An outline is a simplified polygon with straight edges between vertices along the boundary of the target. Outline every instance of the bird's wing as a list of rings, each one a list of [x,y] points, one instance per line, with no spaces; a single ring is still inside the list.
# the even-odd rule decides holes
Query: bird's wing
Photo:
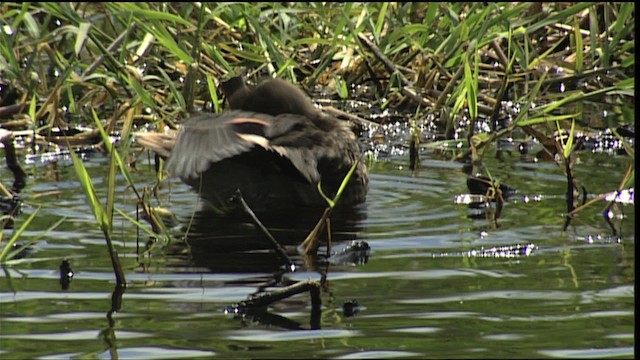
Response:
[[[276,116],[244,111],[230,111],[224,113],[199,115],[192,118],[183,125],[177,137],[175,146],[168,161],[167,166],[174,175],[184,178],[194,178],[209,168],[209,164],[246,152],[257,146],[276,153],[288,159],[294,166],[308,181],[313,183],[318,182],[320,178],[317,168],[317,160],[312,150],[313,146],[300,140],[307,138],[303,134],[308,133],[313,124],[300,116],[288,114]]]
[[[209,168],[209,164],[249,151],[255,144],[239,136],[237,128],[243,124],[258,134],[265,131],[261,129],[270,124],[270,117],[259,114],[235,111],[216,114],[202,114],[193,117],[183,124],[178,134],[175,145],[168,160],[167,166],[174,175],[183,178],[194,178]]]
[[[277,151],[288,159],[301,174],[311,183],[316,183],[320,181],[320,175],[318,171],[318,153],[321,149],[326,141],[326,137],[330,135],[320,129],[308,119],[301,115],[297,114],[282,114],[275,117],[278,119],[270,126],[265,129],[265,137],[269,139],[269,144],[271,148]]]

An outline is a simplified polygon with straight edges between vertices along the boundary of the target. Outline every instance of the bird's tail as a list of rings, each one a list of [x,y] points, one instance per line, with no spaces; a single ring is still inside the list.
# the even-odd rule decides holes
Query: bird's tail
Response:
[[[138,132],[134,134],[136,140],[141,146],[145,148],[153,151],[165,159],[169,157],[174,146],[176,141],[177,132],[171,129],[168,133],[148,132]]]

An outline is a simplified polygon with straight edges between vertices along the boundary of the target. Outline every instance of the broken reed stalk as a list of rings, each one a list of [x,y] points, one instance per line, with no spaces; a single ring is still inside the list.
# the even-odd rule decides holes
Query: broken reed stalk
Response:
[[[19,192],[26,185],[27,173],[22,167],[20,163],[17,159],[13,138],[13,133],[4,129],[0,129],[0,140],[3,144],[5,149],[5,158],[7,163],[7,167],[13,172],[14,178],[13,191]]]
[[[252,221],[260,230],[267,238],[271,243],[277,255],[279,256],[283,263],[289,271],[293,271],[295,269],[295,265],[286,253],[284,249],[270,233],[266,227],[262,224],[253,211],[248,205],[244,199],[240,190],[237,188],[233,201],[237,202],[242,208],[245,213],[250,217]]]
[[[608,194],[599,194],[594,198],[587,201],[583,201],[583,204],[582,204],[571,211],[568,215],[573,216],[580,211],[606,198]],[[630,164],[627,169],[626,173],[616,191],[617,195],[621,193],[624,188],[625,184],[632,175],[633,169],[634,168],[632,164]],[[610,207],[615,203],[615,196],[609,203],[605,209],[606,213]]]
[[[116,286],[122,288],[122,292],[126,287],[126,280],[124,272],[120,262],[118,254],[113,245],[110,231],[103,229],[103,233],[106,241],[109,254],[116,279]],[[119,310],[118,307],[115,311]]]
[[[319,235],[325,227],[329,218],[332,208],[328,207],[324,210],[323,214],[316,224],[315,226],[298,248],[306,255],[316,254],[320,245]]]
[[[13,115],[22,113],[27,107],[28,103],[24,102],[0,107],[0,119],[10,119]],[[23,119],[17,120],[3,122],[3,126],[8,128],[11,126],[10,123],[16,124],[20,123],[24,121]]]
[[[576,180],[573,173],[573,164],[571,160],[572,154],[569,152],[568,156],[563,158],[564,162],[567,181],[567,193],[566,191],[567,209],[566,220],[563,228],[566,232],[566,230],[570,224],[576,206],[577,199],[576,198],[575,192],[578,187],[576,184]],[[586,190],[583,186],[583,206],[586,199]]]
[[[329,217],[333,208],[339,200],[361,160],[362,154],[355,161],[343,179],[333,199],[332,199],[325,195],[322,189],[321,183],[318,183],[317,186],[319,193],[327,202],[329,206],[324,211],[322,216],[314,228],[300,245],[297,249],[302,249],[304,255],[315,255],[320,245],[319,236],[320,232],[323,230],[330,220]],[[330,249],[330,233],[327,247]]]
[[[258,295],[238,303],[236,307],[241,311],[250,308],[265,307],[275,302],[292,296],[301,293],[308,291],[310,294],[312,310],[317,310],[321,307],[320,284],[319,282],[311,280],[301,281],[294,284],[278,290]]]
[[[418,169],[420,160],[419,157],[419,151],[420,137],[418,133],[418,129],[415,123],[416,122],[412,122],[411,133],[411,138],[409,146],[409,169],[413,171]]]

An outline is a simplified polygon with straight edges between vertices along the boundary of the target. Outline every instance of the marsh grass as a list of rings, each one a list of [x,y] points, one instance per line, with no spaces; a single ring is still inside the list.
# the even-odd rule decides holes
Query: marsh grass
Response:
[[[454,134],[465,134],[466,146],[453,159],[472,162],[482,173],[483,155],[496,140],[520,129],[541,142],[556,143],[564,160],[576,151],[576,133],[588,130],[580,104],[586,101],[614,103],[634,109],[635,20],[633,3],[253,3],[23,3],[5,2],[0,5],[0,110],[2,127],[29,131],[51,143],[70,148],[89,140],[102,139],[100,147],[111,155],[107,201],[98,199],[87,171],[71,149],[74,166],[99,227],[109,236],[113,211],[119,212],[113,193],[115,173],[122,174],[156,228],[166,235],[166,227],[154,217],[146,199],[138,193],[128,173],[129,158],[135,157],[130,133],[143,125],[162,130],[166,126],[175,128],[194,110],[219,111],[223,103],[215,84],[240,72],[251,77],[267,75],[285,78],[309,89],[319,86],[328,94],[344,100],[351,84],[371,84],[376,90],[372,100],[381,109],[403,109],[415,113],[417,118],[435,113],[436,123],[446,138],[442,142],[422,145],[431,148],[452,140]],[[490,132],[477,132],[476,123],[496,121],[506,100],[520,105],[520,112],[503,128],[492,127]],[[95,129],[80,136],[52,136],[52,130],[74,128],[82,125]],[[616,124],[604,124],[612,129],[621,124],[634,125],[634,112],[621,110]],[[619,181],[633,187],[634,149],[628,147],[630,175]],[[113,147],[105,136],[119,134],[120,141]],[[571,162],[558,161],[560,171],[565,171]],[[569,135],[562,140],[556,140],[560,131]]]
[[[16,261],[11,261],[16,255],[23,251],[31,245],[34,241],[29,242],[24,244],[20,246],[15,246],[18,240],[31,222],[36,216],[40,209],[36,209],[21,225],[19,228],[17,228],[13,234],[2,247],[0,250],[0,264],[6,265],[10,265]],[[0,243],[2,243],[4,232],[0,232]],[[9,215],[5,215],[6,217],[11,216]],[[2,220],[3,224],[5,219]]]

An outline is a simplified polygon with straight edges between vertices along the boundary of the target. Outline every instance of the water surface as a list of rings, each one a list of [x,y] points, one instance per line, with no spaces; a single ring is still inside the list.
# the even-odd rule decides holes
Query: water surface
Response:
[[[488,221],[483,211],[455,201],[457,195],[468,193],[462,165],[426,155],[418,172],[407,169],[408,156],[400,155],[373,162],[367,204],[335,220],[333,249],[338,251],[352,240],[366,241],[372,250],[365,264],[334,264],[320,268],[306,264],[294,249],[316,220],[316,215],[298,214],[273,220],[270,226],[300,268],[294,273],[280,273],[278,260],[251,225],[241,221],[233,223],[195,216],[188,247],[181,236],[196,208],[197,196],[179,181],[171,180],[158,190],[160,202],[176,214],[173,243],[157,245],[138,262],[138,254],[149,238],[121,215],[114,216],[116,246],[125,267],[128,284],[120,311],[107,320],[115,280],[102,233],[96,226],[69,161],[29,164],[30,182],[22,192],[26,203],[18,225],[40,206],[39,214],[23,235],[23,240],[37,240],[30,254],[20,262],[3,269],[0,280],[0,357],[7,359],[104,358],[339,358],[483,358],[548,357],[593,358],[634,356],[635,206],[615,205],[610,226],[602,214],[605,201],[580,212],[565,231],[565,178],[553,163],[529,162],[513,153],[500,162],[491,156],[485,158],[493,175],[519,191],[506,204],[497,223]],[[312,329],[310,296],[303,293],[273,304],[265,312],[239,318],[224,309],[258,291],[277,289],[274,278],[282,277],[282,283],[320,279],[326,270],[326,286],[321,296],[320,329]],[[584,152],[575,172],[593,194],[614,191],[626,171],[628,157]],[[103,200],[105,195],[106,159],[92,154],[85,163]],[[121,180],[117,192],[117,208],[135,218],[136,200]],[[154,171],[142,154],[133,177],[140,186],[153,186]],[[67,258],[75,274],[67,290],[61,288],[59,266]],[[342,311],[344,302],[360,304],[353,316]],[[526,252],[499,252],[499,247],[510,249],[528,246]],[[2,167],[0,178],[11,179],[10,173]],[[65,220],[53,230],[47,230],[61,219]]]

